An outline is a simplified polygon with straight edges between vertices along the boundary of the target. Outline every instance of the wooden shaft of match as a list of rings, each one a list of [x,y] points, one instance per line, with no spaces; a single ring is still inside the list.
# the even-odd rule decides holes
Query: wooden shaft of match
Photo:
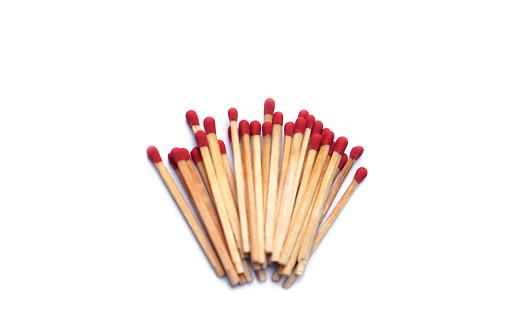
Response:
[[[272,123],[273,119],[273,114],[264,114],[264,122],[268,122]]]
[[[257,228],[255,234],[257,237],[257,250],[256,257],[260,259],[257,263],[261,264],[265,264],[266,259],[265,256],[265,245],[264,230],[265,224],[263,204],[262,172],[261,151],[261,139],[260,135],[252,135],[251,138],[253,162],[253,169],[255,192],[256,218]]]
[[[251,282],[254,280],[252,274],[252,273],[246,260],[244,260],[246,259],[242,260],[242,265],[244,270],[244,274],[243,274],[245,278],[246,282]]]
[[[231,121],[230,124],[231,139],[234,161],[237,198],[237,202],[240,222],[242,243],[242,248],[244,253],[249,253],[250,249],[248,223],[246,201],[246,196],[245,181],[243,163],[239,137],[238,126],[236,121]]]
[[[268,195],[268,191],[269,183],[271,151],[272,139],[271,135],[263,135],[262,150],[261,162],[262,174],[262,179],[263,199],[263,203],[264,217],[266,213]]]
[[[292,210],[294,206],[295,194],[297,188],[295,183],[296,179],[296,170],[300,152],[301,142],[303,137],[303,133],[295,133],[293,136],[293,142],[291,148],[291,154],[289,159],[287,176],[285,186],[283,193],[278,216],[271,260],[277,262],[280,258],[281,253],[286,236],[289,229]]]
[[[196,164],[197,169],[201,177],[207,192],[210,198],[212,203],[214,204],[214,200],[213,195],[211,191],[211,187],[208,179],[206,170],[203,162],[201,161]]]
[[[246,201],[247,213],[249,236],[251,259],[251,263],[258,263],[262,264],[262,256],[258,257],[258,236],[256,235],[257,229],[257,224],[255,195],[253,173],[253,169],[249,134],[242,135],[242,155],[244,168],[246,196],[247,200]]]
[[[217,216],[214,211],[211,203],[202,184],[199,179],[194,168],[189,168],[187,161],[179,161],[177,164],[199,211],[202,217],[201,221],[205,224],[210,239],[219,257],[223,267],[232,286],[238,284],[239,279],[229,252],[222,229]]]
[[[213,132],[206,135],[210,154],[217,181],[218,181],[218,187],[222,196],[222,200],[224,204],[229,221],[231,225],[237,247],[242,255],[242,247],[241,232],[237,207],[236,207],[227,177],[226,173],[223,166],[222,156],[217,137]],[[207,161],[203,159],[205,165]]]
[[[298,263],[296,271],[296,275],[302,275],[305,269],[305,267],[310,256],[312,247],[312,242],[316,233],[323,212],[323,208],[332,184],[334,170],[338,167],[342,155],[335,151],[332,156],[327,169],[323,177],[322,183],[319,190],[316,203],[315,203],[309,224],[302,242],[301,249],[298,258]]]
[[[236,270],[240,274],[244,273],[241,261],[242,260],[233,232],[230,220],[227,214],[225,203],[219,187],[219,183],[212,163],[210,152],[207,146],[201,146],[200,150],[206,170],[215,201],[216,206],[215,207],[218,213],[231,257],[235,265]]]
[[[276,224],[276,218],[280,209],[281,200],[285,186],[285,183],[287,175],[288,166],[293,138],[292,136],[285,135],[281,167],[277,198],[276,214],[275,221]]]
[[[195,125],[191,126],[191,127],[194,134],[195,134],[199,131],[202,130],[201,126],[199,125]]]
[[[350,171],[353,166],[355,159],[352,159],[350,157],[340,174],[338,179],[334,185],[328,197],[324,207],[324,211],[322,216],[322,220],[324,218],[333,202],[337,195],[341,187]]]
[[[185,218],[188,224],[215,271],[219,277],[225,275],[225,271],[212,245],[207,238],[205,234],[182,195],[164,164],[159,162],[154,164],[171,194]]]
[[[278,182],[280,167],[280,152],[282,136],[282,126],[277,124],[273,126],[272,139],[271,157],[269,171],[269,180],[268,197],[266,209],[265,234],[265,247],[267,255],[271,253],[274,239],[274,229],[275,223],[274,219],[276,215],[276,209],[278,190]]]
[[[283,267],[282,265],[278,265],[277,269],[275,271],[272,276],[272,281],[276,282],[280,281],[280,280],[282,276],[282,271]]]
[[[302,172],[304,164],[308,151],[309,144],[310,140],[311,130],[310,128],[306,128],[303,136],[298,163],[296,177],[296,186],[299,186],[300,182],[301,182]]]
[[[236,205],[238,205],[237,194],[235,177],[233,173],[233,168],[232,170],[231,164],[229,160],[229,156],[226,154],[222,154],[222,157],[223,165],[228,181],[234,201]]]

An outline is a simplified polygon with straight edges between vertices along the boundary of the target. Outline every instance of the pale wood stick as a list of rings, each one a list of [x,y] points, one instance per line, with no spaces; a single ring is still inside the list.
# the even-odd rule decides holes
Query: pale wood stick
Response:
[[[312,115],[308,115],[305,117],[307,125],[303,136],[299,159],[298,158],[298,163],[296,177],[296,182],[297,188],[301,181],[303,168],[306,157],[307,157],[309,144],[312,130],[316,119]]]
[[[331,160],[323,177],[322,184],[319,189],[318,198],[313,209],[309,226],[306,230],[302,243],[301,249],[298,258],[298,264],[296,268],[296,275],[302,275],[312,250],[312,242],[323,213],[323,208],[329,192],[332,185],[334,169],[338,167],[342,155],[348,142],[345,137],[340,137],[334,147],[334,151],[332,154]]]
[[[208,235],[211,240],[231,284],[231,285],[235,285],[239,283],[238,275],[234,267],[222,229],[208,196],[194,168],[189,168],[187,160],[175,160],[191,194],[200,213]]]
[[[246,260],[244,259],[242,262],[243,267],[244,271],[244,274],[243,274],[246,280],[246,282],[251,282],[254,280],[252,274],[252,273],[248,264]]]
[[[261,282],[263,282],[267,280],[267,279],[266,275],[265,270],[261,269],[259,270],[255,270],[255,271],[257,275],[258,280]]]
[[[274,232],[276,209],[278,190],[278,182],[280,167],[280,153],[282,138],[282,130],[281,120],[277,123],[273,123],[271,157],[269,171],[269,180],[268,197],[266,209],[265,244],[266,254],[271,254],[274,238]]]
[[[207,192],[214,206],[214,200],[210,185],[208,179],[205,167],[200,153],[200,149],[196,146],[191,152],[191,156],[194,163],[197,168],[198,171],[203,182]]]
[[[255,255],[259,260],[258,264],[262,265],[266,263],[264,230],[265,224],[263,204],[262,172],[261,151],[261,135],[260,137],[261,126],[258,121],[252,121],[250,125],[252,153],[253,161],[253,173],[255,194],[256,216],[257,229],[254,234],[257,238],[257,243],[256,250],[258,250]]]
[[[270,171],[271,148],[272,142],[272,122],[265,122],[262,127],[263,136],[261,157],[262,179],[263,199],[263,203],[264,217],[266,214],[267,203],[268,195],[268,190],[270,178],[269,179]]]
[[[291,274],[285,281],[282,285],[283,288],[285,289],[289,289],[293,284],[296,279],[296,275],[295,274]]]
[[[245,181],[242,155],[240,145],[240,136],[239,136],[237,120],[238,115],[236,109],[231,108],[228,113],[230,120],[230,136],[232,147],[235,170],[235,174],[237,197],[237,201],[240,223],[241,228],[242,248],[244,253],[250,253],[250,248],[246,201],[246,196]]]
[[[206,135],[203,131],[199,131],[195,134],[206,170],[215,201],[216,209],[217,210],[228,247],[230,253],[236,269],[239,274],[244,273],[241,263],[242,259],[233,232],[230,220],[229,219],[223,197],[220,189],[219,184],[213,165],[210,152],[208,148],[208,143]],[[220,158],[220,151],[219,156]]]
[[[294,123],[288,122],[285,126],[285,132],[283,152],[279,183],[278,189],[276,210],[275,217],[275,229],[276,225],[277,218],[280,208],[281,199],[285,186],[285,182],[287,175],[288,165],[292,144],[293,139]]]
[[[275,271],[272,277],[272,281],[276,282],[280,281],[280,280],[282,276],[281,271],[282,273],[283,266],[281,265],[279,265]]]
[[[225,143],[221,140],[218,141],[220,147],[223,164],[223,165],[233,197],[236,207],[238,203],[237,198],[237,194],[235,177],[229,159],[229,157],[226,150]]]
[[[188,224],[204,252],[207,258],[218,276],[221,277],[225,275],[225,271],[212,245],[209,241],[185,200],[165,166],[160,159],[160,155],[155,147],[149,147],[151,157],[154,157],[153,161],[155,166],[171,194],[185,218]]]

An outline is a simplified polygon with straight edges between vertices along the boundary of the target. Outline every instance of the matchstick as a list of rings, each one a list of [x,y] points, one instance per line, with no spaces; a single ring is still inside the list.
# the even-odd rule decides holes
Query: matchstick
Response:
[[[313,239],[322,216],[324,205],[331,187],[333,178],[332,178],[334,170],[339,164],[341,157],[345,150],[348,143],[347,139],[344,137],[340,137],[336,142],[329,164],[322,180],[322,183],[318,192],[317,198],[318,198],[314,206],[308,227],[305,231],[305,235],[303,239],[300,252],[298,258],[298,264],[296,268],[296,275],[303,275],[307,263],[311,253]]]
[[[300,116],[296,121],[294,130],[293,141],[291,148],[291,152],[288,165],[288,169],[286,181],[279,210],[272,253],[270,261],[277,262],[280,258],[281,253],[286,236],[289,229],[291,216],[297,189],[296,178],[297,167],[303,135],[306,125],[306,120]]]
[[[197,209],[200,213],[209,237],[217,253],[231,285],[237,285],[239,282],[239,277],[229,253],[225,238],[217,216],[214,211],[207,194],[194,168],[187,165],[190,159],[189,153],[185,154],[181,149],[173,149],[172,155],[184,179],[195,202]]]
[[[237,122],[238,114],[237,110],[234,108],[229,108],[228,115],[230,122],[229,132],[228,132],[232,146],[233,155],[235,170],[235,177],[237,196],[237,203],[239,215],[241,231],[242,245],[243,253],[250,253],[250,248],[248,224],[246,201],[246,196],[245,181],[242,155],[240,145],[240,139]]]
[[[254,233],[257,238],[257,250],[256,257],[260,259],[260,264],[264,264],[266,260],[265,255],[265,247],[264,228],[265,224],[263,204],[262,172],[261,153],[261,136],[260,138],[261,124],[257,121],[252,121],[250,124],[250,132],[253,162],[253,171],[256,212],[256,220],[257,228]]]
[[[273,126],[271,122],[265,122],[262,126],[263,139],[262,144],[261,160],[262,178],[263,199],[263,203],[264,217],[266,213],[267,201],[268,188],[269,184],[270,166],[272,138],[272,130]]]
[[[230,163],[225,144],[222,140],[218,140],[219,145],[222,157],[223,165],[230,187],[235,203],[236,205],[237,203],[237,198],[236,183],[232,168]]]
[[[305,117],[306,121],[306,129],[305,129],[302,141],[296,174],[296,186],[298,187],[300,183],[302,175],[303,166],[308,152],[309,143],[311,135],[311,133],[315,123],[315,117],[312,115],[308,115]]]
[[[273,122],[273,115],[275,107],[275,101],[271,98],[267,98],[264,103],[264,123],[268,122],[271,123]]]
[[[182,195],[164,164],[156,147],[150,146],[147,150],[148,156],[155,166],[171,194],[185,218],[188,224],[196,238],[199,244],[202,248],[206,256],[219,278],[225,275],[225,271],[212,245],[207,238],[203,230],[193,214],[187,203],[184,199]]]
[[[236,270],[240,274],[244,273],[241,261],[242,260],[233,232],[230,220],[227,214],[226,208],[217,177],[213,166],[206,135],[201,129],[195,135],[196,140],[199,147],[206,170],[211,189],[215,200],[215,207],[219,216],[222,227],[231,257],[235,265]]]
[[[242,248],[241,232],[239,218],[237,209],[223,164],[221,151],[216,134],[216,128],[214,119],[211,117],[206,117],[204,120],[204,127],[206,131],[206,138],[213,166],[218,183],[218,187],[222,196],[223,202],[226,209],[226,213],[230,222],[236,242],[235,242],[241,254],[242,258],[245,258]],[[207,170],[206,161],[203,157],[204,164]]]
[[[196,147],[192,149],[191,153],[191,157],[201,177],[207,192],[212,202],[214,203],[214,199],[212,194],[207,175],[206,170],[203,163],[201,154],[200,153],[200,148]]]
[[[273,118],[272,133],[272,139],[271,155],[269,169],[269,177],[265,221],[265,246],[266,254],[271,254],[274,237],[274,231],[276,212],[278,193],[278,189],[280,169],[280,158],[282,138],[282,134],[283,114],[280,112],[276,112],[276,114]],[[291,133],[294,131],[294,125],[293,123]],[[290,139],[292,142],[292,133]]]
[[[202,129],[199,122],[198,116],[196,112],[192,110],[189,110],[186,114],[186,118],[189,125],[192,128],[194,135],[197,131],[202,130]]]
[[[282,161],[280,171],[280,175],[278,188],[278,192],[276,202],[277,202],[276,207],[275,222],[278,215],[279,207],[281,202],[281,198],[285,187],[285,182],[287,175],[287,171],[290,155],[292,144],[294,132],[294,122],[287,122],[284,127],[284,144],[282,157]]]

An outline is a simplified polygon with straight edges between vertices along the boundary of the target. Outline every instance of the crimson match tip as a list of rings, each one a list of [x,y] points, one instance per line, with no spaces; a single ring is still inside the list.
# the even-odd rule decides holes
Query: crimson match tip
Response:
[[[206,117],[204,120],[204,127],[207,135],[208,134],[216,134],[216,130],[215,121],[213,117]]]
[[[264,122],[262,126],[262,130],[263,136],[268,136],[272,135],[272,123],[268,122]]]
[[[189,154],[186,149],[176,148],[174,148],[171,152],[174,162],[178,164],[181,161],[189,160],[190,159]],[[187,156],[186,154],[187,152]]]
[[[238,117],[238,113],[236,109],[237,108],[230,108],[228,111],[228,116],[230,121],[237,121]]]
[[[314,127],[312,128],[311,135],[316,134],[321,134],[323,129],[323,123],[321,121],[317,120],[316,120],[314,124]]]
[[[241,120],[239,124],[239,132],[241,137],[245,135],[250,133],[250,126],[248,121],[246,120]]]
[[[183,160],[188,161],[190,160],[190,155],[189,151],[185,148],[181,148],[181,153]]]
[[[219,145],[221,153],[221,154],[225,155],[223,154],[227,154],[225,143],[221,140],[218,140]]]
[[[264,114],[268,114],[273,115],[275,107],[275,101],[271,98],[267,98],[264,103]]]
[[[197,164],[200,162],[202,162],[202,157],[200,151],[201,150],[197,147],[196,147],[192,149],[191,153],[191,157],[193,161]]]
[[[325,129],[324,132],[322,134],[323,139],[322,140],[322,146],[327,145],[331,146],[332,143],[334,139],[334,133],[331,131],[330,130],[325,132]]]
[[[300,111],[298,115],[298,117],[302,117],[304,118],[308,116],[309,114],[310,113],[306,110],[304,109]]]
[[[287,122],[284,127],[284,131],[286,136],[288,136],[293,137],[294,131],[294,123],[292,122]]]
[[[153,163],[157,163],[162,161],[162,159],[156,147],[154,146],[149,146],[147,149],[147,154],[149,158]]]
[[[186,113],[186,117],[188,124],[189,122],[190,127],[192,127],[195,125],[200,125],[197,113],[195,111],[191,110],[190,110]]]
[[[333,141],[329,150],[328,155],[330,157],[331,157],[334,151],[334,149],[336,145],[336,141]]]
[[[345,152],[344,154],[343,152],[342,157],[338,166],[338,167],[341,171],[344,167],[349,158],[348,157],[348,156]]]
[[[251,136],[260,135],[261,130],[261,126],[260,122],[255,120],[250,123],[250,130]]]
[[[305,129],[306,125],[306,119],[302,117],[298,117],[298,118],[295,123],[294,133],[303,133]]]
[[[207,137],[204,131],[200,130],[195,134],[195,138],[197,143],[200,148],[203,147],[208,146]]]
[[[228,129],[228,136],[230,143],[232,141],[231,128],[231,126],[229,126]]]
[[[343,154],[348,144],[348,141],[346,137],[341,136],[341,137],[338,138],[336,142],[336,146],[334,147],[334,151],[338,152],[341,156]]]
[[[305,117],[306,121],[306,128],[311,130],[311,133],[315,123],[315,118],[314,116],[309,114]]]
[[[273,125],[277,125],[275,124],[282,125],[283,123],[283,113],[281,112],[275,112],[273,116]]]
[[[311,136],[311,137],[309,145],[310,149],[318,151],[317,150],[320,148],[322,140],[322,135],[320,134],[315,134]]]
[[[168,154],[168,159],[172,167],[176,170],[178,169],[178,165],[177,164],[173,158],[173,156],[171,152],[169,153]]]
[[[354,178],[355,181],[359,183],[360,183],[366,178],[367,174],[367,169],[363,167],[360,167],[356,172]]]
[[[364,150],[365,149],[361,146],[357,146],[353,148],[352,149],[350,153],[350,158],[355,160],[359,159],[359,157],[363,154]]]

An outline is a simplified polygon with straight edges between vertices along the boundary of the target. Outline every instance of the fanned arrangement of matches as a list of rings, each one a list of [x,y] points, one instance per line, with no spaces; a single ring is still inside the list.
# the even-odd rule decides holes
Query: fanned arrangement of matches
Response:
[[[174,148],[168,155],[168,160],[177,174],[195,212],[195,216],[165,166],[157,149],[151,145],[147,150],[147,154],[156,167],[219,278],[226,275],[232,286],[253,282],[250,265],[260,281],[266,281],[265,270],[269,264],[278,264],[271,280],[278,282],[285,275],[284,288],[290,288],[297,277],[303,275],[310,257],[342,210],[359,184],[367,175],[367,170],[361,166],[356,172],[352,181],[329,216],[325,218],[342,185],[354,164],[365,150],[360,146],[353,147],[348,156],[345,152],[348,142],[343,135],[334,141],[335,134],[305,110],[300,111],[295,122],[287,122],[284,127],[282,112],[274,112],[275,102],[270,98],[265,101],[263,126],[259,121],[238,121],[238,112],[234,107],[228,110],[230,125],[228,133],[232,148],[233,168],[224,143],[217,138],[214,118],[210,117],[203,119],[204,131],[201,127],[197,114],[193,111],[186,112],[186,119],[194,134],[198,146],[190,152],[183,148]]]

